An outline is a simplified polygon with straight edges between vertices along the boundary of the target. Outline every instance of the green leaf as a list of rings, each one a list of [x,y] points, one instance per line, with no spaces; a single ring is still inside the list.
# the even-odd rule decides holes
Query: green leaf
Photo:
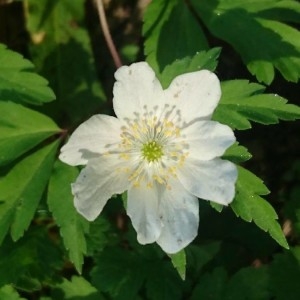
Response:
[[[39,104],[52,101],[56,98],[53,92],[48,86],[48,81],[34,72],[34,67],[32,63],[24,58],[19,54],[8,49],[2,44],[0,44],[0,100],[8,100],[38,105]]]
[[[103,292],[108,292],[112,298],[118,300],[118,299],[127,300],[136,299],[138,292],[142,285],[148,273],[147,267],[145,266],[145,262],[140,256],[133,252],[115,247],[107,248],[97,257],[96,264],[91,273],[92,281],[93,285]]]
[[[58,145],[57,141],[45,146],[32,154],[26,157],[13,167],[5,176],[0,179],[0,241],[1,243],[8,230],[11,226],[11,235],[14,241],[15,240],[19,239],[30,224],[43,193],[51,173],[52,168]]]
[[[208,44],[201,27],[188,7],[186,2],[177,0],[158,0],[156,1],[152,1],[147,7],[144,18],[143,34],[145,38],[145,54],[147,57],[147,61],[155,71],[158,74],[169,64],[177,59],[181,59],[187,56],[191,56],[200,51],[208,49]]]
[[[212,71],[214,71],[217,65],[217,60],[219,56],[221,48],[214,48],[208,51],[202,51],[198,53],[191,57],[186,57],[182,59],[177,59],[171,64],[165,67],[161,74],[157,74],[158,78],[162,84],[163,88],[167,88],[175,77],[182,74],[189,72],[194,72],[202,69],[206,69]]]
[[[181,280],[185,280],[186,272],[186,256],[185,251],[184,249],[179,252],[175,254],[168,254],[168,255],[171,259],[171,261],[174,267],[178,272],[179,276],[183,279]]]
[[[146,283],[146,292],[149,299],[152,300],[160,299],[165,300],[179,300],[184,298],[182,294],[183,290],[183,282],[174,270],[174,268],[168,263],[163,261],[157,260],[159,261],[154,261],[148,266],[147,271],[148,277]]]
[[[64,278],[62,283],[58,285],[56,285],[52,292],[52,298],[56,300],[69,300],[81,299],[88,300],[101,300],[105,298],[98,292],[96,288],[91,285],[85,278],[76,276],[72,276],[71,281],[65,279]]]
[[[21,298],[14,288],[10,285],[5,285],[0,288],[0,299],[11,300],[25,300],[25,298]]]
[[[238,142],[237,142],[230,147],[229,147],[223,155],[222,158],[228,160],[233,161],[231,162],[238,163],[243,162],[249,160],[252,156],[248,151],[248,149],[243,146],[239,145]]]
[[[214,35],[230,44],[240,55],[251,73],[256,76],[258,80],[269,84],[273,81],[275,68],[284,76],[286,80],[296,82],[300,76],[300,34],[298,30],[277,20],[270,20],[266,18],[274,18],[273,13],[277,11],[277,16],[281,13],[285,13],[285,17],[280,18],[288,20],[300,19],[300,11],[299,4],[294,3],[290,5],[291,1],[277,1],[275,0],[263,1],[258,5],[258,1],[242,0],[237,1],[219,0],[207,1],[203,3],[196,0],[192,0],[192,4],[195,9],[205,24]],[[277,2],[286,2],[286,5],[281,5]],[[293,10],[296,6],[297,10]]]
[[[261,94],[263,87],[257,84],[251,84],[244,80],[236,80],[232,81],[227,81],[222,83],[222,97],[218,106],[212,118],[231,127],[242,130],[251,128],[250,120],[262,124],[274,124],[279,122],[279,120],[294,120],[300,118],[300,107],[292,104],[287,104],[287,100],[275,94]]]
[[[192,300],[207,299],[220,300],[224,300],[225,290],[228,277],[226,270],[223,268],[219,267],[219,268],[214,269],[212,273],[207,273],[201,276],[201,279],[194,289],[192,295],[190,299]]]
[[[40,227],[32,229],[21,239],[16,242],[7,237],[5,241],[0,248],[0,286],[8,283],[13,284],[16,288],[27,291],[41,290],[43,284],[51,284],[55,279],[55,275],[62,266],[61,253],[56,245],[52,241],[47,231]]]
[[[300,234],[300,200],[299,202],[300,196],[300,186],[296,185],[295,187],[290,190],[288,190],[288,201],[286,201],[284,208],[284,214],[286,218],[292,221],[294,234],[295,233],[298,237]],[[296,162],[293,167],[293,168],[297,167],[297,166]],[[297,178],[294,174],[293,181]],[[300,167],[298,163],[299,172],[300,171]],[[287,194],[283,196],[287,197]]]
[[[272,296],[270,292],[268,268],[262,266],[258,268],[250,267],[241,269],[231,277],[229,282],[226,287],[226,295],[223,300],[259,300],[272,299]]]
[[[74,264],[79,273],[81,272],[84,256],[87,252],[85,235],[88,231],[89,223],[81,216],[77,212],[73,203],[73,196],[71,193],[71,183],[74,182],[79,173],[75,167],[71,167],[58,161],[56,161],[50,181],[48,191],[48,203],[49,207],[57,224],[60,228],[60,233],[63,239],[64,244],[69,253],[70,259]]]
[[[0,120],[0,166],[6,164],[19,157],[26,152],[31,149],[42,141],[60,131],[59,127],[48,117],[42,114],[18,104],[12,102],[0,101],[0,109],[1,113]]]
[[[272,238],[277,241],[278,244],[285,248],[289,248],[289,247],[280,226],[277,221],[278,217],[275,211],[271,205],[266,201],[259,196],[269,194],[268,190],[261,180],[249,171],[241,167],[238,167],[238,173],[239,171],[238,179],[236,185],[236,196],[234,200],[230,205],[235,214],[240,217],[244,220],[249,222],[254,221],[255,224],[264,231],[268,231]]]
[[[274,295],[274,299],[279,300],[285,300],[287,299],[292,300],[296,300],[299,298],[300,290],[299,280],[300,276],[300,247],[298,246],[288,251],[283,252],[285,253],[275,255],[274,259],[270,266],[270,288]]]
[[[208,243],[199,245],[200,246],[191,245],[188,247],[186,249],[188,265],[193,270],[197,277],[202,270],[204,266],[214,259],[214,257],[218,255],[219,252],[221,247],[221,243],[213,241]]]
[[[93,256],[102,251],[106,246],[111,245],[117,242],[118,242],[118,238],[113,230],[113,229],[110,222],[104,216],[100,215],[96,220],[90,223],[89,228],[89,232],[87,236],[86,235],[87,251],[87,255],[89,256]]]
[[[32,44],[31,49],[33,60],[39,72],[48,79],[57,97],[58,102],[48,107],[48,111],[57,119],[67,120],[76,125],[86,119],[91,115],[98,111],[105,98],[104,92],[96,74],[95,63],[91,47],[89,34],[83,26],[84,18],[84,0],[71,1],[69,0],[29,0],[27,8],[27,27],[32,39],[35,43]]]

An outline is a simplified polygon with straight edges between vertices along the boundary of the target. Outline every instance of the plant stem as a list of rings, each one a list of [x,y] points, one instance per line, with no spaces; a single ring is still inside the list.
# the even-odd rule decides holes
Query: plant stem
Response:
[[[103,0],[95,0],[99,16],[101,27],[108,47],[114,62],[114,63],[117,69],[118,68],[122,66],[122,63],[119,55],[117,51],[111,36],[108,25],[105,13],[103,2]]]

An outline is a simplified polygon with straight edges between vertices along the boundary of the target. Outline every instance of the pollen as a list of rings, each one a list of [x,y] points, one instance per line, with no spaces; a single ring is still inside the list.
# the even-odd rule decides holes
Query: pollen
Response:
[[[159,160],[163,155],[163,147],[158,142],[154,141],[149,141],[151,142],[146,143],[143,145],[141,150],[143,158],[147,160],[149,162],[154,162]]]

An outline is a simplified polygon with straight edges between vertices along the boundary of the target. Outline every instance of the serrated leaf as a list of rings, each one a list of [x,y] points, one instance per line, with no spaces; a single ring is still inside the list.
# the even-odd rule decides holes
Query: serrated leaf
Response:
[[[300,22],[299,18],[296,18],[300,12],[300,3],[295,0],[245,0],[241,2],[241,0],[228,0],[226,1],[222,1],[222,7],[228,9],[237,8],[235,7],[240,7],[242,3],[244,8],[250,13],[254,13],[258,16],[264,17],[270,19],[279,19],[285,21]]]
[[[19,157],[26,152],[34,147],[42,141],[55,134],[61,131],[59,127],[54,122],[54,121],[45,115],[18,104],[12,102],[0,101],[0,109],[1,113],[0,120],[0,166],[6,164]]]
[[[298,30],[277,20],[268,20],[267,18],[273,17],[272,12],[277,11],[277,15],[281,12],[285,14],[287,20],[300,19],[300,12],[299,5],[293,3],[292,7],[298,10],[286,10],[290,5],[281,6],[277,3],[286,1],[264,1],[258,6],[256,1],[245,0],[233,1],[222,0],[217,2],[215,1],[208,1],[204,4],[196,0],[192,0],[192,4],[195,9],[205,24],[213,34],[229,43],[240,55],[251,73],[256,76],[258,80],[270,84],[274,78],[275,68],[289,81],[297,82],[300,75],[300,34]],[[289,11],[293,11],[292,16]]]
[[[32,63],[24,58],[19,54],[8,49],[2,44],[0,44],[0,100],[7,100],[38,105],[47,102],[53,101],[56,98],[53,92],[48,86],[48,81],[34,72],[34,67]]]
[[[76,179],[79,173],[77,169],[57,161],[54,167],[52,175],[50,179],[48,191],[48,199],[47,199],[49,207],[57,224],[60,228],[60,233],[63,239],[64,244],[69,253],[70,260],[73,262],[78,272],[81,272],[84,256],[87,252],[85,235],[88,231],[89,225],[88,221],[78,214],[74,206],[73,199],[74,198],[71,192],[71,185]]]
[[[174,267],[178,272],[178,273],[182,280],[185,280],[186,272],[186,256],[185,251],[184,249],[179,252],[175,254],[168,254],[168,255],[171,259],[171,261]]]
[[[101,252],[108,244],[112,244],[118,241],[115,233],[112,229],[111,223],[101,215],[95,220],[95,221],[90,223],[89,228],[89,232],[87,236],[86,237],[87,251],[87,255],[89,256],[93,256],[97,253]]]
[[[185,2],[176,0],[159,0],[155,1],[152,1],[147,7],[144,18],[143,34],[145,38],[145,54],[147,57],[147,61],[155,71],[158,74],[169,64],[177,59],[181,59],[187,56],[193,55],[200,51],[208,49],[208,44],[205,36],[199,23],[198,23]]]
[[[55,274],[62,266],[61,254],[58,247],[54,244],[46,231],[40,227],[31,230],[21,239],[16,242],[7,237],[5,241],[0,248],[0,286],[11,282],[16,288],[27,291],[41,290],[43,283],[50,283],[54,278]]]
[[[267,201],[260,197],[260,195],[265,195],[269,193],[268,189],[266,187],[261,180],[249,171],[241,167],[238,167],[238,173],[239,171],[238,179],[236,185],[236,196],[234,200],[230,205],[235,214],[245,220],[249,222],[253,221],[257,226],[263,230],[268,232],[274,240],[284,248],[289,248],[289,247],[280,226],[277,221],[278,217],[274,209]]]
[[[52,292],[52,298],[56,300],[72,300],[76,299],[93,300],[101,300],[105,298],[98,292],[96,288],[91,285],[85,278],[76,276],[72,276],[71,281],[64,279],[63,282],[58,285],[56,285]]]
[[[233,161],[231,162],[238,163],[243,162],[249,160],[252,156],[248,151],[248,149],[243,146],[239,145],[237,141],[236,143],[229,147],[223,155],[222,158],[228,160]]]
[[[142,285],[148,273],[145,263],[141,257],[134,252],[115,247],[113,248],[107,248],[97,257],[96,264],[91,273],[92,281],[93,285],[103,292],[108,292],[112,298],[118,300],[118,299],[127,300],[136,299],[138,292]]]
[[[252,121],[263,124],[274,124],[279,122],[279,120],[294,120],[300,118],[300,107],[292,104],[288,104],[287,100],[275,94],[259,94],[263,91],[263,87],[257,84],[250,84],[246,81],[242,80],[236,80],[232,81],[227,81],[222,83],[222,96],[219,104],[213,115],[213,119],[217,120],[222,123],[229,125],[230,127],[242,130],[251,128],[251,123],[248,121]],[[238,94],[240,90],[242,94]]]
[[[10,285],[5,285],[0,288],[0,299],[11,300],[25,300],[25,298],[21,298],[20,296],[14,288]]]
[[[5,176],[0,179],[0,241],[1,243],[10,226],[13,240],[19,239],[30,224],[41,197],[44,191],[51,173],[54,159],[58,145],[57,141],[47,145],[30,155],[29,155],[15,165]]]
[[[198,53],[191,57],[186,57],[182,59],[177,59],[171,64],[165,67],[161,74],[156,74],[161,83],[163,88],[167,88],[170,84],[173,79],[177,76],[189,72],[194,72],[202,69],[206,69],[212,71],[214,71],[217,65],[217,60],[219,56],[220,52],[220,48],[214,48],[208,51],[202,51]]]
[[[27,19],[27,27],[33,41],[31,48],[33,60],[39,72],[48,79],[52,87],[56,94],[58,102],[55,106],[48,106],[48,110],[56,118],[66,120],[66,115],[72,124],[77,124],[91,115],[98,111],[105,98],[103,90],[96,73],[94,58],[90,43],[90,38],[88,33],[83,25],[84,19],[84,0],[71,1],[69,0],[28,0],[27,11],[26,15]],[[56,108],[59,104],[59,110]]]

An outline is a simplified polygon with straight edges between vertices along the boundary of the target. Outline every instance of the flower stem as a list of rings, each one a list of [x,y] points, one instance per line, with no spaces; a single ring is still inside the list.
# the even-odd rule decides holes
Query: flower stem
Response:
[[[122,66],[122,63],[119,55],[117,51],[111,36],[108,25],[105,13],[103,2],[103,0],[95,0],[99,16],[101,26],[106,42],[114,62],[115,65],[117,69],[118,68]]]

